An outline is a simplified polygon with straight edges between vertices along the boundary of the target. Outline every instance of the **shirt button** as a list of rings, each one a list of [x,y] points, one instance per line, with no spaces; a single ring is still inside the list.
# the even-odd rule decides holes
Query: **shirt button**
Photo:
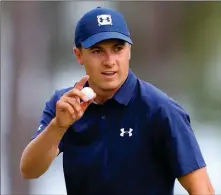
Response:
[[[105,119],[106,119],[106,116],[104,115],[100,118]]]

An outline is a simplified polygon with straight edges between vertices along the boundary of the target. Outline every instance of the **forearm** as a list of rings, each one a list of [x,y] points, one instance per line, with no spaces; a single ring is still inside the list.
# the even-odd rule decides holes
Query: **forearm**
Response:
[[[32,178],[37,178],[41,176],[49,167],[57,155],[59,150],[58,149],[58,145],[65,132],[65,129],[58,128],[56,124],[54,119],[53,119],[50,124],[46,127],[42,133],[38,135],[35,139],[31,141],[25,149],[22,155],[20,165],[20,169],[23,176],[25,178],[31,179]]]
[[[188,191],[189,195],[214,195],[215,193],[215,192],[212,186],[210,185],[204,187],[203,188],[201,187],[194,189]]]

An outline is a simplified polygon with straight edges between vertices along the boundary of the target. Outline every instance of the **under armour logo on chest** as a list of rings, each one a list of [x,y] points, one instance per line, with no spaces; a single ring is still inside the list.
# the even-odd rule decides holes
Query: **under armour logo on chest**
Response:
[[[112,25],[112,20],[111,15],[103,14],[104,15],[99,15],[97,16],[98,24],[99,26],[106,25]]]
[[[125,131],[124,128],[121,128],[120,131],[121,131],[120,136],[123,137],[124,137],[125,133],[126,135],[127,133],[130,138],[132,135],[132,133],[133,129],[129,128],[129,131]]]

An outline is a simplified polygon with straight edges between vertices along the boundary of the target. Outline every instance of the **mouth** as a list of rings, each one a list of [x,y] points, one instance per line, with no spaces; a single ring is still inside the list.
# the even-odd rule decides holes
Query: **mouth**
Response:
[[[116,74],[116,71],[104,71],[106,72],[103,72],[100,74],[110,77]]]

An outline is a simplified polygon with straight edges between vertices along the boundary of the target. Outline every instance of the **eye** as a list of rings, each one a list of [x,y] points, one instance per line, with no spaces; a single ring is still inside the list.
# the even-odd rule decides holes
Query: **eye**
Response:
[[[95,49],[97,50],[93,50],[92,53],[94,54],[98,54],[102,52],[102,50],[100,49]]]
[[[123,48],[123,46],[116,46],[114,49],[116,52],[121,51]]]

